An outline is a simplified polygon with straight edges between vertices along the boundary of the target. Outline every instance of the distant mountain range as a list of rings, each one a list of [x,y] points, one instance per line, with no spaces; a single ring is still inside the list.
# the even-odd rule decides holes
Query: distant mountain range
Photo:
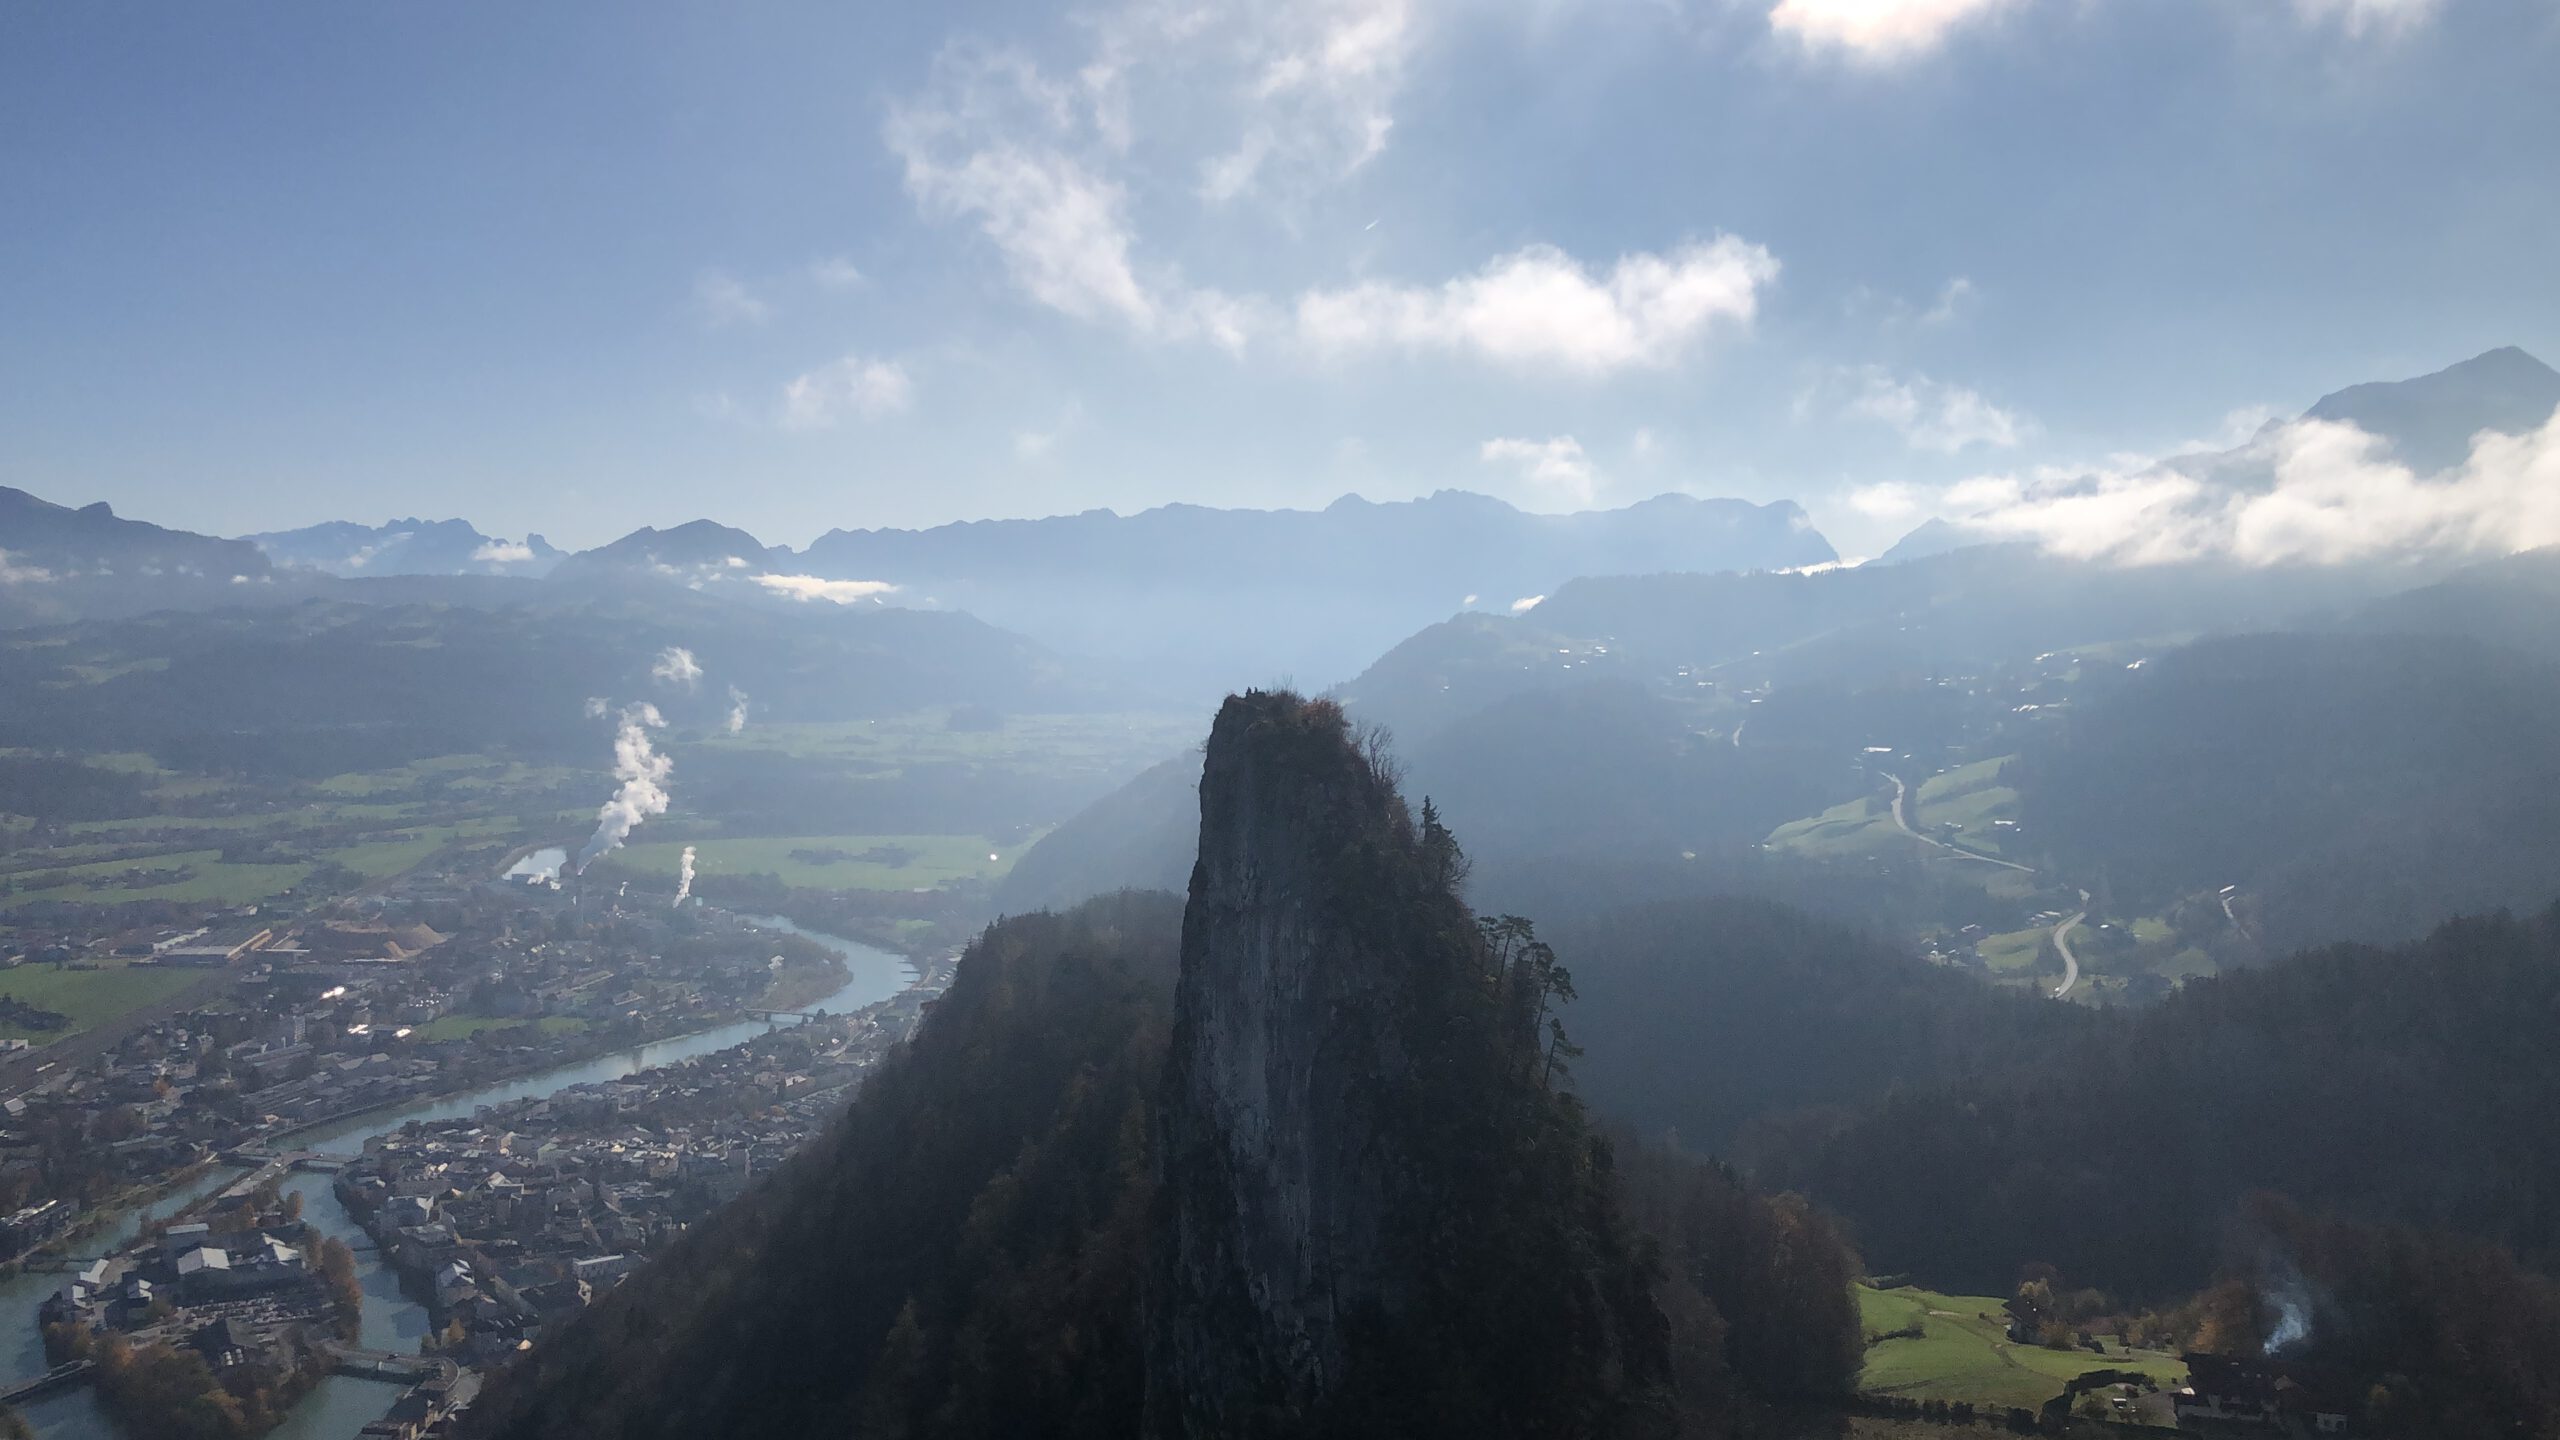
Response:
[[[237,602],[244,587],[272,583],[275,569],[258,547],[243,541],[214,538],[118,517],[105,501],[70,509],[20,490],[0,486],[0,625],[19,625],[101,614],[131,614],[162,607]]]
[[[536,533],[518,541],[489,537],[461,519],[436,520],[394,519],[375,527],[341,520],[288,531],[242,536],[276,564],[314,570],[345,578],[390,576],[495,575],[543,576],[565,555]]]
[[[275,561],[346,577],[489,574],[535,575],[587,587],[657,582],[764,603],[861,602],[968,612],[1068,653],[1138,663],[1174,687],[1203,694],[1295,674],[1342,678],[1414,628],[1469,608],[1506,612],[1585,574],[1782,569],[1822,564],[1838,557],[1797,505],[1666,495],[1617,510],[1533,515],[1486,496],[1448,490],[1422,500],[1377,504],[1349,496],[1320,511],[1264,511],[1172,505],[1125,516],[1102,510],[1042,519],[964,522],[921,530],[833,530],[799,553],[710,520],[639,530],[598,548],[563,556],[534,536],[519,545],[489,539],[464,522],[394,521],[384,526],[329,525],[253,538]]]

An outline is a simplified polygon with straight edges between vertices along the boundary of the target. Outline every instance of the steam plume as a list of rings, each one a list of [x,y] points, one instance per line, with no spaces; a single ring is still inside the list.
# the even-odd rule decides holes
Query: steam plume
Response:
[[[740,733],[745,727],[748,718],[749,696],[733,684],[727,689],[731,705],[726,721],[726,731],[733,735]]]
[[[673,761],[655,751],[648,731],[665,723],[655,706],[644,702],[622,710],[616,734],[614,774],[621,783],[614,796],[600,808],[598,829],[575,858],[573,872],[581,874],[597,858],[623,844],[628,835],[646,819],[664,813],[669,807],[668,781]]]
[[[679,883],[672,904],[679,909],[689,896],[695,876],[696,849],[688,844],[682,850],[679,862]]]

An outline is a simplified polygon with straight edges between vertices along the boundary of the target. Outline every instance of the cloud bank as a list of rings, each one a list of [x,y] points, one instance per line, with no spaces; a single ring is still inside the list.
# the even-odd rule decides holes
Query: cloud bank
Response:
[[[1968,479],[1935,496],[1933,508],[1987,539],[2024,540],[2063,556],[2140,565],[2218,559],[2251,565],[2344,563],[2413,552],[2495,555],[2560,544],[2560,410],[2540,426],[2523,434],[2480,433],[2463,466],[2425,477],[2391,455],[2385,441],[2347,422],[2303,420],[2272,429],[2240,453],[2270,477],[2265,485],[2227,486],[2193,474],[2175,462],[2072,475],[2049,471]],[[1875,487],[1851,499],[1872,513],[1913,513],[1922,506],[1906,487]]]
[[[899,587],[893,583],[873,580],[838,580],[812,575],[761,574],[753,577],[755,583],[779,595],[802,601],[824,600],[839,604],[850,604],[895,592]]]

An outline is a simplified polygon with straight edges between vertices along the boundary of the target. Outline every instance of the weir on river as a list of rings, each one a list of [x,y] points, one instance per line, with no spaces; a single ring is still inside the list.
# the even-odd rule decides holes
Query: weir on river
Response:
[[[344,1154],[360,1152],[366,1140],[416,1120],[467,1118],[483,1107],[622,1077],[730,1048],[774,1027],[753,1019],[699,1033],[660,1041],[436,1100],[421,1101],[294,1135],[287,1148]],[[281,1188],[303,1196],[305,1222],[354,1246],[364,1296],[359,1348],[415,1354],[428,1331],[427,1309],[401,1291],[397,1275],[375,1251],[369,1238],[336,1198],[329,1174],[304,1171],[288,1175]],[[351,1440],[365,1425],[382,1418],[403,1387],[397,1383],[336,1374],[321,1382],[271,1434],[273,1440]],[[837,953],[849,972],[846,984],[805,1009],[843,1015],[889,999],[913,981],[916,967],[905,958],[858,942],[801,928],[779,917],[751,917],[753,924],[802,936]],[[30,1270],[0,1282],[0,1387],[34,1379],[47,1373],[36,1309],[66,1282],[59,1273]],[[42,1440],[146,1440],[120,1435],[100,1406],[93,1388],[85,1386],[30,1402],[20,1410]],[[113,1254],[145,1226],[237,1181],[249,1172],[241,1167],[219,1167],[169,1194],[116,1215],[105,1230],[77,1246],[83,1254]]]

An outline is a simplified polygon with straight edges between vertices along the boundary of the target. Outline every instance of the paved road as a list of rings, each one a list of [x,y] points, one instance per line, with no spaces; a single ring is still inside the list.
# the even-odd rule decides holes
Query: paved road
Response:
[[[1918,831],[1909,822],[1906,815],[1907,789],[1904,780],[1890,772],[1880,772],[1896,786],[1891,812],[1898,826],[1911,837],[1960,857],[1976,860],[2032,875],[2038,873],[2031,867],[1991,856],[1943,841]]]
[[[2031,875],[2038,873],[2032,867],[1982,854],[1935,838],[1918,831],[1909,822],[1906,811],[1908,790],[1903,780],[1890,772],[1880,772],[1896,787],[1891,811],[1897,825],[1909,836],[1958,856],[1997,865]],[[2081,908],[2063,920],[2052,932],[2054,943],[2065,963],[2066,971],[2063,982],[2051,992],[2052,998],[2065,999],[2076,987],[2080,978],[2078,964],[2069,942],[2069,933],[2086,918],[2090,892],[2080,890]]]
[[[2088,891],[2082,889],[2079,893],[2082,908],[2061,921],[2052,932],[2054,942],[2065,963],[2066,973],[2064,980],[2052,993],[2053,998],[2063,999],[2076,987],[2079,977],[2079,967],[2069,942],[2069,933],[2085,919],[2090,896]]]

